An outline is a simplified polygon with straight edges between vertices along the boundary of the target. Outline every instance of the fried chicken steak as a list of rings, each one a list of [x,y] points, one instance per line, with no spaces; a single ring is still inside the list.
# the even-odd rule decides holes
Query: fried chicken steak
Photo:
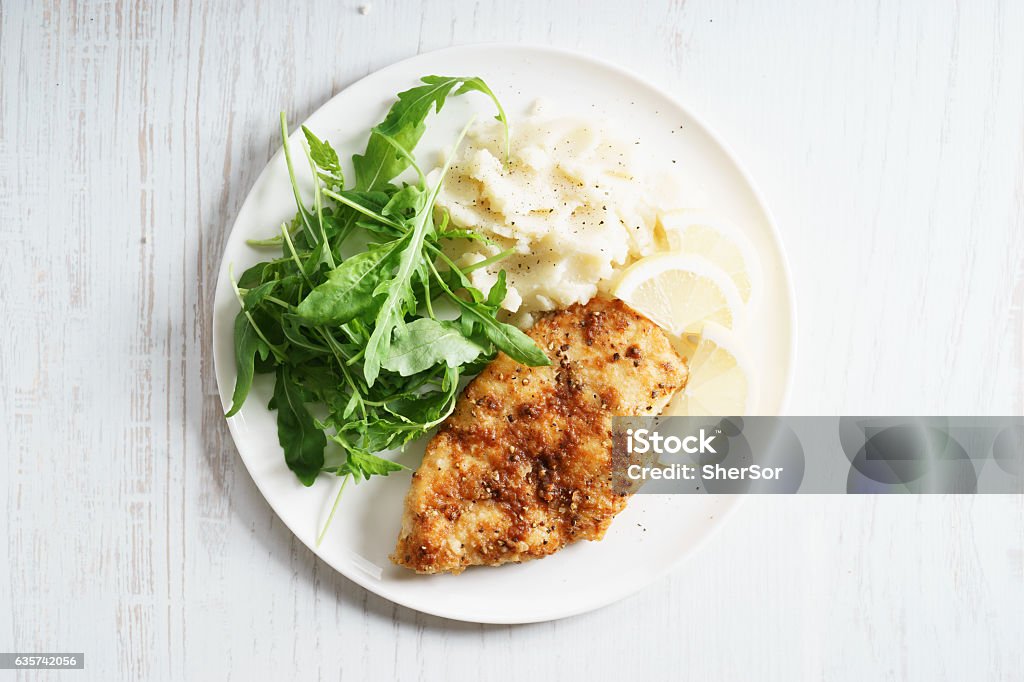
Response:
[[[455,409],[430,442],[406,497],[401,531],[392,561],[421,573],[459,572],[472,565],[497,565],[544,557],[577,540],[601,540],[615,515],[625,507],[626,497],[611,490],[612,416],[658,415],[688,378],[686,364],[656,325],[618,300],[596,299],[545,315],[527,332],[551,359],[551,366],[527,368],[501,353],[466,388]]]

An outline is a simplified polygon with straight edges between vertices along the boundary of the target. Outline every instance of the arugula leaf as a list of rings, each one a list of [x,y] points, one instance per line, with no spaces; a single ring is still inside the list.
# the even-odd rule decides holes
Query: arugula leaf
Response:
[[[506,297],[507,293],[506,271],[503,268],[499,273],[497,280],[488,293],[486,304],[493,309],[497,310]]]
[[[290,314],[283,316],[282,332],[293,348],[305,349],[315,354],[324,354],[328,352],[329,348],[309,338],[306,332],[308,328],[301,325],[297,316]]]
[[[275,278],[276,274],[275,263],[261,262],[247,269],[239,278],[237,284],[240,288],[249,290],[255,288],[266,281]]]
[[[336,425],[340,433],[331,438],[348,451],[354,448],[366,452],[378,452],[401,446],[404,442],[399,442],[403,432],[412,432],[412,437],[420,436],[420,431],[413,429],[404,429],[405,425],[395,423],[391,420],[374,417],[363,420],[348,420]]]
[[[317,425],[305,406],[305,399],[301,387],[294,382],[287,366],[283,365],[278,368],[273,398],[269,407],[277,410],[278,440],[284,451],[286,463],[304,485],[308,487],[312,485],[323,466],[326,437],[324,433]]]
[[[234,329],[234,344],[237,374],[232,399],[232,406],[225,416],[232,417],[240,410],[250,390],[254,376],[255,357],[258,353],[265,360],[269,352],[269,346],[259,337],[250,323],[244,311],[239,311],[235,318]]]
[[[302,130],[309,146],[310,156],[312,160],[323,173],[319,174],[321,178],[327,182],[335,184],[340,187],[344,187],[344,177],[338,155],[329,142],[320,140],[306,126],[302,126]]]
[[[482,79],[478,78],[469,78],[464,81],[462,86],[453,94],[457,95],[461,95],[471,91],[477,91],[486,94],[494,103],[498,112],[495,118],[503,124],[505,136],[505,151],[506,163],[510,155],[510,138],[508,121],[504,111],[498,99]],[[439,78],[437,76],[428,78]]]
[[[459,370],[445,366],[440,390],[389,401],[383,408],[390,414],[398,418],[399,422],[407,428],[416,428],[421,433],[443,421],[453,410],[456,402],[459,377]]]
[[[393,472],[400,471],[407,468],[400,464],[386,459],[381,458],[367,452],[361,452],[357,450],[349,450],[346,461],[335,471],[336,475],[344,475],[351,474],[357,483],[361,477],[367,481],[374,475],[386,476]]]
[[[463,336],[459,326],[451,322],[439,321],[429,318],[420,318],[397,329],[390,348],[390,354],[382,361],[382,367],[387,370],[397,372],[402,376],[409,376],[426,370],[436,365],[443,363],[452,368],[456,368],[477,358],[485,349],[474,341]]]
[[[480,326],[485,337],[489,340],[500,350],[504,352],[519,363],[530,366],[546,366],[552,363],[547,356],[528,335],[512,325],[500,322],[490,315],[485,308],[482,312],[479,305],[475,306],[465,303],[462,315]]]
[[[498,119],[505,123],[507,136],[507,121],[499,102],[482,79],[475,77],[460,77],[426,76],[421,79],[423,84],[398,94],[398,100],[391,108],[383,121],[372,129],[365,153],[353,157],[356,178],[354,187],[358,190],[371,190],[391,181],[410,166],[409,157],[398,152],[386,138],[390,138],[402,148],[412,151],[426,130],[425,120],[432,108],[439,113],[449,95],[458,85],[455,95],[460,95],[470,91],[479,91],[489,96],[496,105],[499,112]]]
[[[373,248],[345,260],[329,274],[327,280],[312,290],[297,308],[297,315],[314,324],[342,324],[373,311],[380,302],[379,298],[374,298],[376,288],[384,275],[387,260],[394,252],[395,244]]]
[[[381,210],[381,215],[399,220],[412,218],[424,207],[424,190],[416,185],[408,185],[393,194],[388,202]]]
[[[393,333],[396,327],[401,324],[407,312],[413,311],[416,306],[416,298],[412,280],[422,254],[422,247],[426,233],[430,226],[430,211],[423,211],[406,239],[402,240],[404,246],[399,256],[399,264],[395,275],[390,279],[382,280],[373,292],[374,296],[386,292],[387,296],[379,309],[372,334],[367,342],[363,367],[363,374],[369,386],[373,386],[379,375],[382,360],[389,356]]]
[[[273,280],[250,289],[242,298],[242,308],[236,316],[234,327],[234,342],[236,365],[236,380],[231,407],[225,416],[230,417],[235,415],[241,408],[250,390],[254,376],[256,358],[258,354],[262,360],[266,360],[272,349],[252,323],[250,311],[260,304],[265,297],[277,286],[277,281]],[[242,275],[244,280],[248,274],[250,282],[254,276],[249,274],[253,268]]]
[[[363,208],[372,215],[374,213],[383,215],[382,210],[396,190],[391,186],[387,186],[386,190],[363,191],[345,190],[336,193],[351,202],[358,205]]]
[[[488,237],[470,229],[458,229],[442,230],[438,229],[437,236],[442,239],[464,239],[470,241],[477,241],[487,245],[493,245],[494,241]]]
[[[381,282],[374,293],[388,292],[388,296],[381,306],[373,332],[367,342],[363,370],[368,385],[372,386],[378,377],[382,359],[388,357],[393,329],[404,320],[405,313],[416,310],[416,298],[412,280],[414,274],[422,271],[425,263],[430,263],[430,259],[423,253],[428,233],[433,232],[433,207],[452,160],[450,155],[440,170],[436,183],[431,190],[405,194],[405,201],[416,214],[411,220],[412,227],[407,234],[407,244],[402,250],[397,271],[392,279]],[[459,147],[472,123],[472,118],[462,130],[454,146],[455,150]],[[391,145],[395,144],[393,139],[386,142]]]
[[[489,305],[479,292],[465,283],[468,279],[459,270],[452,269],[464,283],[464,287],[475,292],[473,301],[467,301],[455,295],[443,276],[431,265],[432,271],[436,279],[451,301],[462,309],[461,319],[464,336],[473,337],[475,329],[479,328],[489,341],[516,361],[529,366],[546,366],[551,364],[550,360],[531,338],[514,326],[499,322],[494,316],[496,306]],[[504,279],[499,275],[499,280],[493,288],[495,299],[505,285]]]

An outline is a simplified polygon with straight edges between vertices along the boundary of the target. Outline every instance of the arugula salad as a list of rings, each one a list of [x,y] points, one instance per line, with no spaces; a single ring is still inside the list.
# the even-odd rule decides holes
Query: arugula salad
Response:
[[[288,467],[308,487],[323,472],[358,481],[404,468],[378,453],[404,446],[444,420],[455,406],[460,378],[478,373],[501,350],[523,365],[549,365],[547,355],[521,330],[498,320],[497,312],[507,290],[504,270],[487,293],[475,288],[468,277],[471,270],[489,266],[508,255],[508,251],[468,267],[460,267],[444,253],[447,240],[488,240],[472,230],[454,228],[435,202],[448,165],[444,165],[432,186],[413,155],[432,110],[439,113],[448,97],[477,92],[491,98],[504,129],[507,150],[508,122],[497,98],[480,77],[427,76],[415,87],[400,93],[382,122],[371,129],[365,151],[352,157],[354,180],[345,178],[336,149],[303,126],[305,157],[314,178],[312,205],[303,200],[296,177],[286,118],[281,115],[283,149],[297,208],[294,218],[269,237],[248,244],[276,252],[232,281],[241,308],[233,324],[237,377],[228,418],[243,406],[256,374],[274,374],[274,391],[269,407],[276,412],[278,438]],[[409,183],[397,179],[411,169],[416,178]],[[449,314],[442,316],[435,309],[442,300]],[[457,148],[470,124],[454,143]]]

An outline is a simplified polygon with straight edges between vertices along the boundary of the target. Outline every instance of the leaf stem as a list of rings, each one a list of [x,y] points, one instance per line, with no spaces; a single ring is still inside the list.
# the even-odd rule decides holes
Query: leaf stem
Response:
[[[272,303],[289,310],[293,308],[292,304],[286,302],[273,296],[267,295],[262,299]]]
[[[286,114],[282,111],[280,115],[282,140],[283,149],[292,189],[298,210],[311,240],[311,243],[316,244],[318,240],[309,221],[308,213],[306,210],[300,195],[292,162],[288,140],[288,131]]]
[[[432,261],[428,260],[428,264],[435,278],[444,292],[455,302],[461,307],[467,304],[453,292],[445,283]]]
[[[337,343],[332,334],[322,326],[315,327],[327,343],[335,357],[346,381],[353,392],[359,396],[359,402],[362,416],[365,421],[367,415],[362,393],[359,389],[349,371],[348,366],[342,356],[344,352]]]
[[[466,274],[501,261],[515,253],[515,248],[510,248],[486,259],[469,265],[460,269],[464,274]]]
[[[322,210],[323,210],[322,202],[321,181],[317,168],[312,158],[311,153],[307,145],[305,149],[307,158],[313,178],[314,190],[314,211],[317,217],[321,237],[323,246],[322,253],[326,258],[329,266],[332,270],[336,267],[331,250],[327,242],[327,237],[323,222]]]
[[[404,226],[389,218],[371,210],[343,196],[328,189],[323,189],[323,194],[363,214],[395,229],[404,229]]]
[[[436,319],[432,306],[430,287],[429,280],[430,280],[429,276],[423,279],[425,294],[425,306],[429,316],[432,319]]]
[[[284,362],[284,356],[278,348],[270,342],[256,323],[251,314],[246,308],[243,298],[233,274],[233,264],[229,264],[229,279],[236,297],[241,307],[242,312],[246,317],[249,323],[260,338],[264,341],[274,354],[276,359],[280,362]]]
[[[360,349],[357,353],[347,360],[346,365],[349,366],[353,365],[364,357],[365,353],[365,346]]]
[[[286,224],[283,222],[281,228],[282,234],[291,254],[292,258],[306,281],[309,285],[311,289],[314,288],[313,282],[306,273],[303,265],[298,256],[287,230]]]
[[[316,541],[316,547],[320,546],[328,530],[331,525],[339,504],[343,492],[349,479],[351,478],[351,474],[346,474],[343,480],[336,496],[328,517]]]
[[[428,243],[427,246],[432,250],[453,269],[464,275],[479,269],[490,265],[505,259],[515,253],[515,248],[508,249],[488,258],[464,267],[456,265],[441,249],[434,245]]]
[[[247,245],[255,247],[260,247],[279,246],[284,242],[280,236],[275,236],[264,239],[250,239],[245,241]]]

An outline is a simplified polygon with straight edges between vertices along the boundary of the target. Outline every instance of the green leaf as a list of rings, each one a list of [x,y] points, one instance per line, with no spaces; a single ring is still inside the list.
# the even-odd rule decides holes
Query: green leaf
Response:
[[[326,281],[313,289],[297,308],[298,315],[313,324],[342,324],[371,312],[381,304],[381,296],[375,296],[375,290],[387,274],[387,261],[394,252],[397,243],[371,249],[347,259],[329,273]]]
[[[422,251],[425,237],[432,227],[431,210],[424,210],[417,216],[413,228],[398,242],[403,245],[398,255],[397,270],[392,278],[381,279],[373,291],[374,296],[385,293],[386,297],[379,307],[374,327],[366,346],[363,368],[364,376],[369,386],[373,386],[379,374],[382,360],[389,356],[393,331],[403,320],[407,312],[415,310],[416,298],[411,279],[423,257]]]
[[[506,271],[500,270],[496,283],[491,287],[486,300],[486,304],[493,309],[497,309],[504,300],[507,294]]]
[[[450,156],[438,173],[436,184],[428,192],[425,188],[421,199],[416,199],[422,209],[410,221],[412,225],[403,240],[405,245],[399,255],[399,262],[393,279],[381,281],[375,290],[375,294],[387,291],[387,297],[380,307],[374,329],[367,343],[364,359],[363,372],[368,385],[372,387],[378,376],[383,359],[388,357],[394,328],[401,323],[407,312],[414,312],[417,306],[415,292],[412,285],[413,277],[430,259],[423,253],[427,237],[434,232],[433,207],[452,159]],[[468,124],[463,128],[453,148],[458,149],[468,129]]]
[[[348,420],[360,405],[362,401],[360,394],[356,392],[353,392],[350,397],[342,413],[342,418]]]
[[[278,284],[278,280],[272,280],[251,288],[247,290],[243,297],[243,302],[246,310],[252,311],[263,302],[268,295],[272,293]]]
[[[489,340],[499,349],[521,364],[532,366],[546,366],[551,364],[550,360],[529,336],[514,326],[498,321],[488,314],[479,311],[468,304],[463,308],[463,315],[480,325],[485,336]]]
[[[360,206],[365,208],[368,212],[382,214],[383,209],[387,204],[397,189],[390,185],[385,185],[384,189],[379,189],[372,191],[364,191],[346,190],[338,192],[339,195]]]
[[[397,293],[393,300],[390,295],[382,306],[375,321],[374,330],[367,344],[364,356],[363,373],[368,385],[372,387],[379,376],[382,358],[386,357],[389,353],[393,331],[404,317],[404,310],[400,306],[399,298],[407,298],[409,288],[395,285],[393,291],[398,292],[401,288],[403,293]]]
[[[236,366],[236,381],[232,398],[232,406],[225,416],[232,417],[240,410],[251,388],[255,370],[255,358],[258,353],[265,360],[269,352],[269,347],[259,336],[250,323],[244,311],[240,310],[235,319],[234,328],[234,343]]]
[[[382,215],[399,219],[408,219],[424,209],[424,202],[426,198],[426,193],[422,188],[415,185],[408,185],[394,194],[382,209]]]
[[[278,370],[275,385],[274,394],[270,407],[278,411],[277,422],[279,443],[284,450],[286,463],[306,487],[312,485],[323,466],[326,437],[306,408],[304,391],[293,379],[287,366],[280,366]]]
[[[245,289],[253,289],[268,280],[274,278],[275,274],[275,264],[267,262],[261,262],[248,268],[239,278],[237,283],[240,288]]]
[[[459,370],[445,366],[440,389],[387,402],[385,408],[389,413],[397,417],[404,423],[424,430],[431,428],[445,419],[452,411],[456,402],[459,376]]]
[[[243,297],[243,308],[236,316],[234,327],[234,341],[236,365],[236,382],[232,398],[232,405],[225,417],[234,416],[241,408],[250,390],[255,372],[256,356],[259,355],[262,360],[266,360],[271,350],[268,344],[259,334],[246,313],[251,312],[271,293],[278,283],[275,279],[248,290]],[[255,275],[250,273],[263,273],[257,266],[243,273],[243,279],[253,283]]]
[[[421,79],[423,84],[400,93],[383,121],[372,129],[365,153],[353,157],[356,178],[354,187],[358,190],[371,190],[391,181],[409,167],[410,163],[407,157],[398,152],[386,138],[390,137],[394,142],[411,153],[425,131],[425,120],[432,109],[439,112],[453,89],[460,86],[455,95],[475,90],[488,95],[495,103],[499,112],[499,120],[505,121],[504,114],[497,100],[484,81],[478,78],[428,76]]]
[[[301,348],[315,353],[324,354],[328,353],[329,349],[308,337],[306,332],[309,328],[303,326],[296,316],[288,314],[282,317],[282,331],[287,341],[295,348]]]
[[[487,245],[493,245],[494,241],[488,237],[477,232],[471,229],[448,229],[446,230],[438,230],[437,235],[438,239],[462,239],[470,241],[477,241]]]
[[[378,457],[369,453],[353,450],[349,450],[346,462],[339,467],[336,473],[340,475],[351,474],[358,483],[360,477],[366,480],[375,475],[386,476],[393,472],[400,471],[407,468],[395,462]]]
[[[475,77],[465,79],[463,84],[455,93],[456,96],[464,94],[471,91],[477,91],[487,95],[495,105],[498,113],[495,118],[503,124],[505,136],[505,152],[506,162],[510,154],[510,138],[508,121],[504,111],[498,99],[482,79]]]
[[[398,328],[392,341],[389,354],[381,364],[384,369],[397,372],[402,376],[409,376],[443,363],[450,367],[454,368],[475,360],[485,349],[473,341],[463,336],[459,326],[451,322],[439,321],[428,318],[422,318]]]
[[[480,303],[485,301],[486,297],[477,289],[472,284],[462,271],[454,268],[437,273],[437,278],[440,283],[452,290],[463,290],[468,293],[473,303]]]
[[[344,178],[338,155],[329,142],[321,140],[306,127],[301,126],[309,147],[310,157],[314,163],[326,176],[321,175],[321,179],[330,182],[336,183],[339,187],[344,185]]]
[[[398,238],[403,235],[400,231],[388,225],[370,220],[361,221],[356,221],[355,226],[374,234],[379,235],[383,238],[392,239]]]
[[[389,449],[403,443],[396,443],[404,432],[409,433],[401,425],[389,420],[372,417],[368,421],[354,420],[347,420],[339,427],[342,433],[331,438],[348,450],[358,449],[364,452],[377,452]],[[354,436],[355,443],[350,442],[348,435]]]

